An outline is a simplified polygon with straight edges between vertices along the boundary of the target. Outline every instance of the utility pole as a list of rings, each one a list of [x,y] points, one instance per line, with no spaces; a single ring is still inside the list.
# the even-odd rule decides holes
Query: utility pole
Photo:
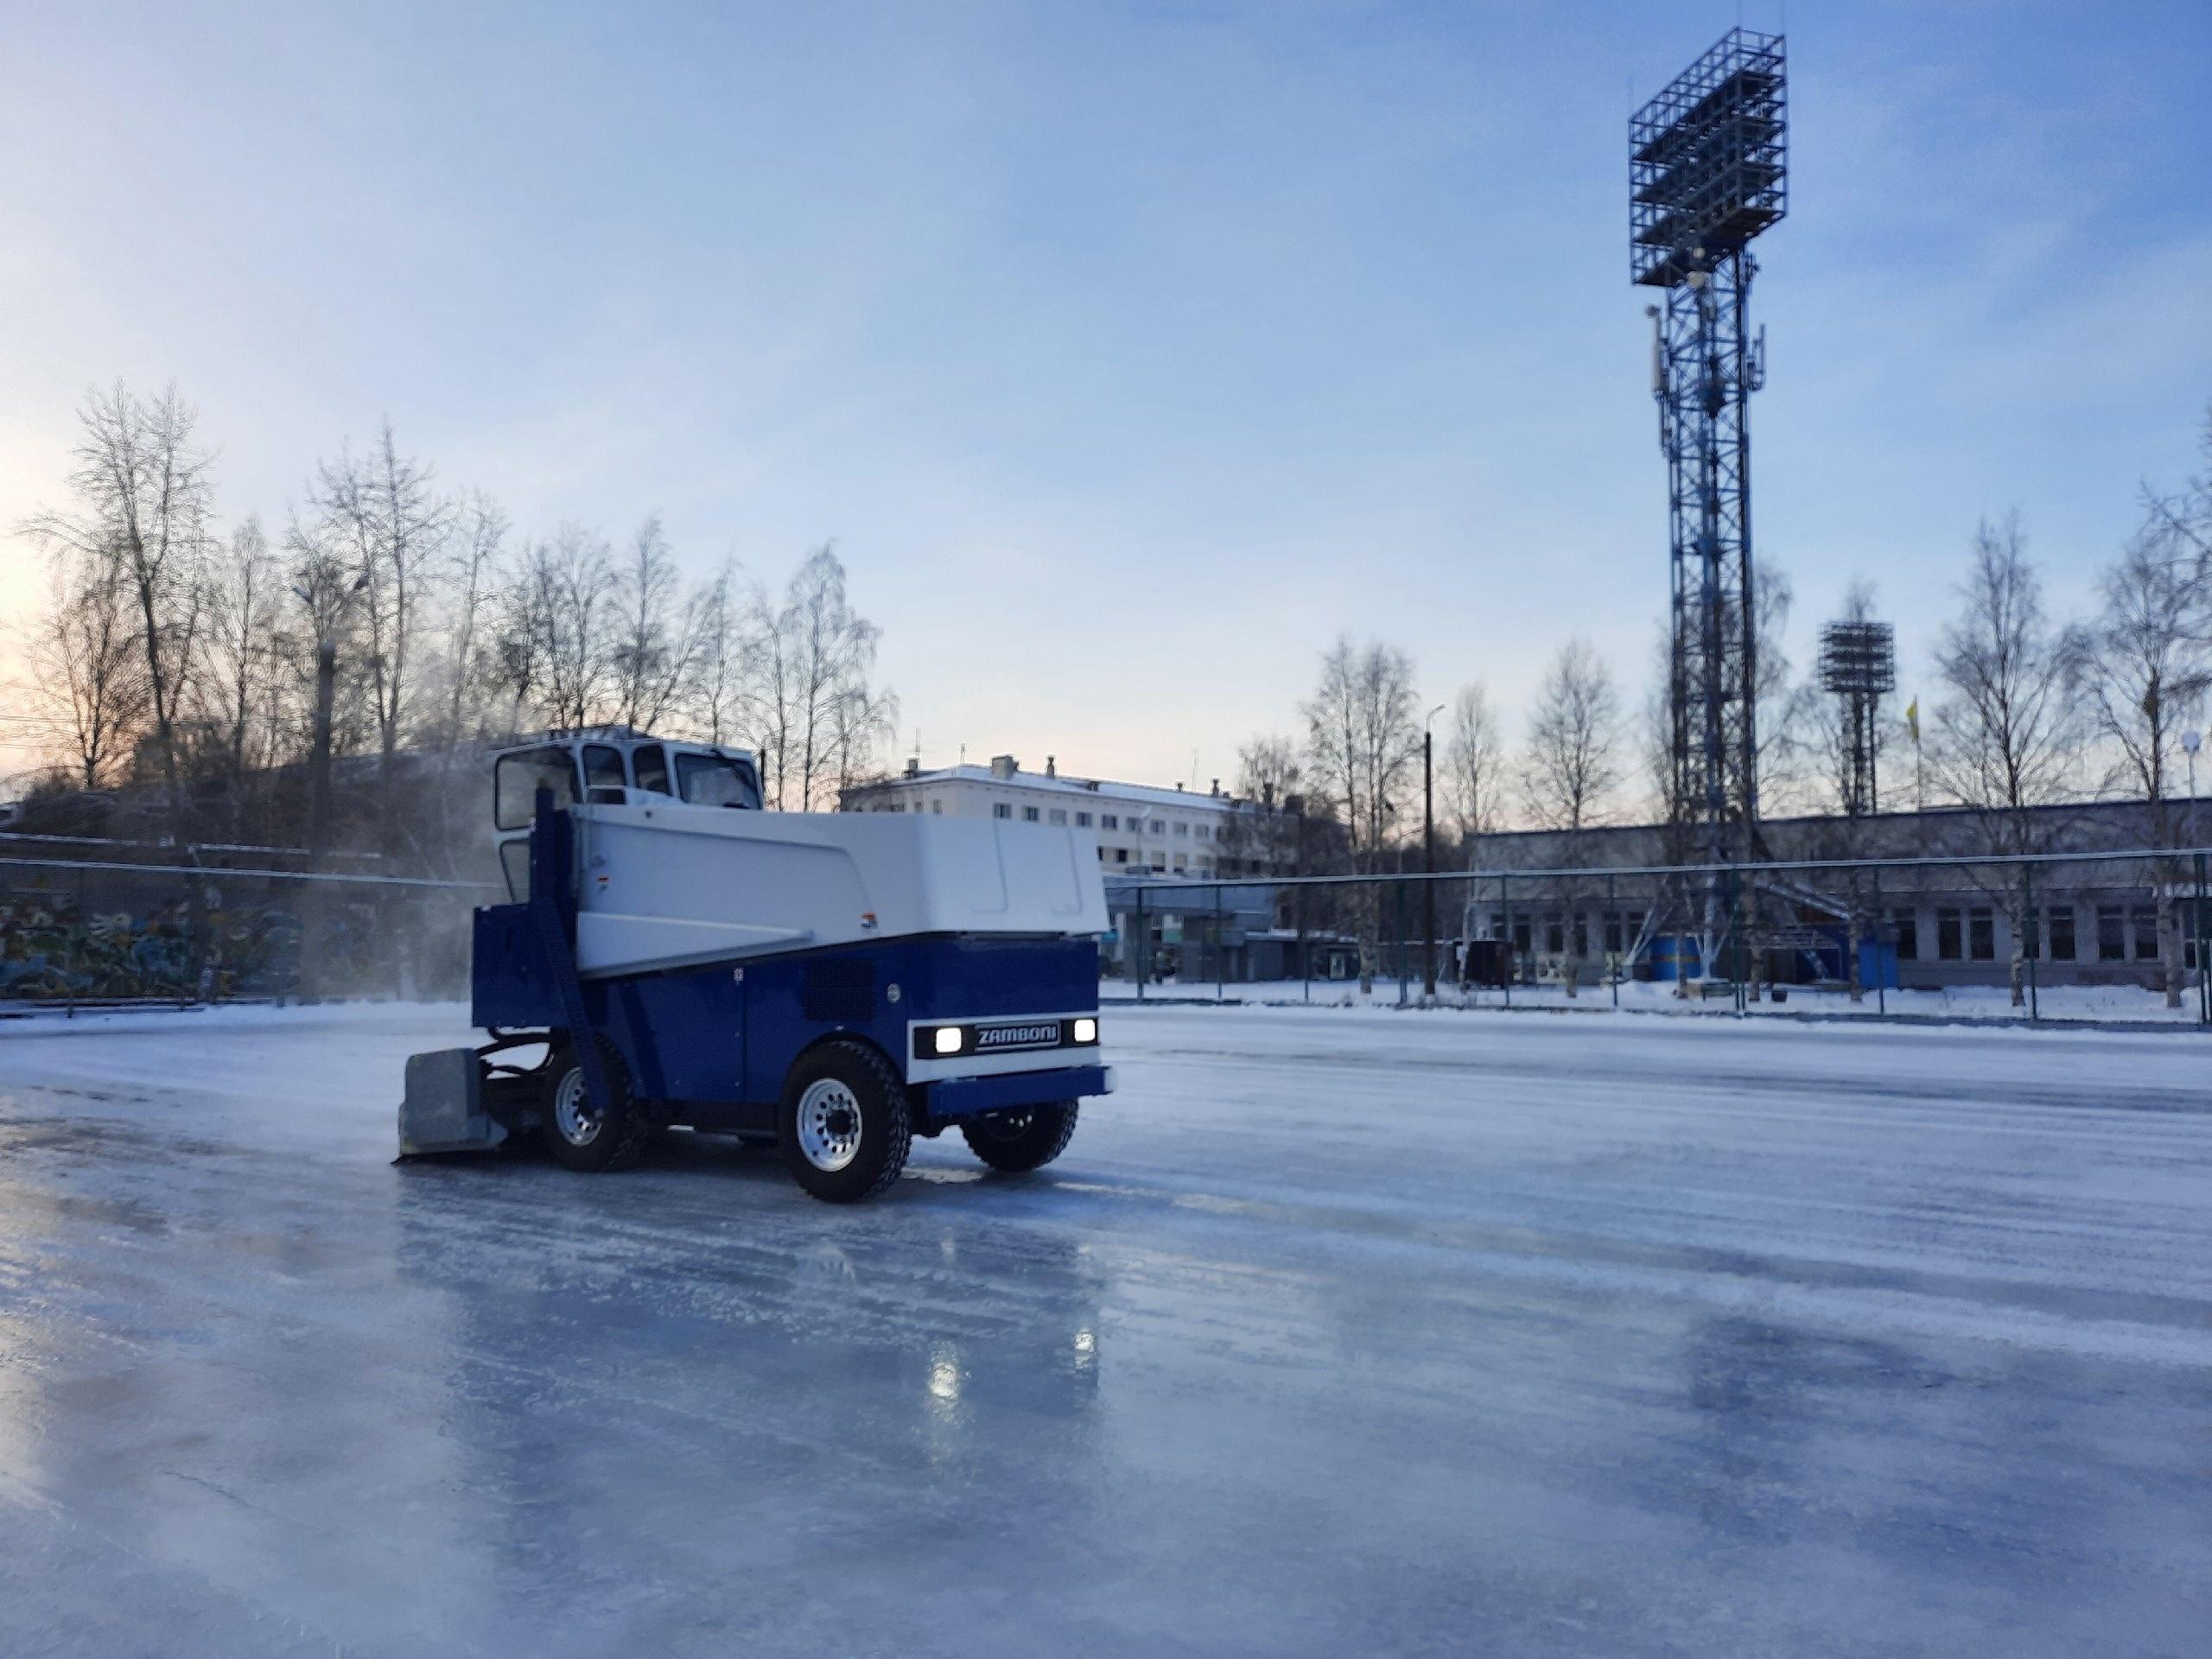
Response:
[[[1446,706],[1440,705],[1430,710],[1424,722],[1423,739],[1424,798],[1424,874],[1431,878],[1435,872],[1433,798],[1433,720]],[[1423,982],[1425,1000],[1433,1001],[1436,995],[1436,942],[1435,886],[1432,879],[1423,880],[1425,954]]]

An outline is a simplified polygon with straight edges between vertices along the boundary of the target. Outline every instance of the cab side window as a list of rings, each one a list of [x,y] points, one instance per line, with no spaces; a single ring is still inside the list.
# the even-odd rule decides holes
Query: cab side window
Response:
[[[495,768],[495,823],[500,830],[527,829],[533,819],[536,790],[541,786],[550,788],[556,806],[574,805],[579,796],[574,766],[568,748],[550,746],[502,756]]]
[[[640,746],[632,753],[637,788],[665,794],[671,792],[665,751],[658,744]]]
[[[627,783],[620,752],[611,746],[594,745],[585,747],[583,753],[586,791],[604,787],[624,788]]]

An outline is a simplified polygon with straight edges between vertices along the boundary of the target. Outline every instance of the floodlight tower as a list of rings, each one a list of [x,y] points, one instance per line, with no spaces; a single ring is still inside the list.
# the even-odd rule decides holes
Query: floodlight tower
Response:
[[[1664,306],[1653,305],[1652,386],[1669,470],[1671,575],[1670,705],[1674,807],[1700,861],[1719,865],[1753,858],[1757,822],[1757,639],[1747,399],[1764,382],[1764,335],[1751,333],[1746,306],[1756,265],[1748,244],[1786,213],[1784,39],[1735,28],[1630,119],[1632,281],[1663,290]],[[1729,925],[1732,885],[1718,877],[1703,885],[1700,929],[1708,968]]]
[[[1893,626],[1859,618],[1829,622],[1822,629],[1819,667],[1822,689],[1842,700],[1843,803],[1847,816],[1855,818],[1878,810],[1877,715],[1880,698],[1894,690],[1896,683]]]

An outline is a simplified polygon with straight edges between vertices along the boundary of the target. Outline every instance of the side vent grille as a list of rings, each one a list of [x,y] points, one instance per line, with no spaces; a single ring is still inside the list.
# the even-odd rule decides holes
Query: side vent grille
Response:
[[[802,994],[804,1016],[810,1020],[860,1022],[874,1018],[875,995],[874,963],[865,958],[831,958],[810,962],[806,966]]]

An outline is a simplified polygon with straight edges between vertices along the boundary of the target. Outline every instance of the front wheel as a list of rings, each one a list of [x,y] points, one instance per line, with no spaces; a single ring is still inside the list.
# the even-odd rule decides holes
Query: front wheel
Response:
[[[543,1111],[543,1136],[550,1156],[568,1168],[588,1172],[610,1171],[634,1164],[648,1147],[654,1126],[633,1095],[628,1069],[613,1044],[601,1039],[600,1052],[611,1098],[604,1113],[593,1106],[582,1064],[573,1048],[559,1051],[549,1069],[550,1082]]]
[[[912,1142],[911,1116],[906,1084],[878,1051],[855,1042],[834,1040],[802,1057],[787,1078],[781,1105],[779,1137],[786,1166],[804,1190],[824,1201],[847,1203],[871,1198],[890,1188],[903,1169]]]
[[[1019,1173],[1037,1169],[1056,1159],[1066,1147],[1077,1122],[1078,1102],[1066,1102],[988,1114],[961,1123],[962,1133],[970,1149],[986,1164],[1002,1172]]]

